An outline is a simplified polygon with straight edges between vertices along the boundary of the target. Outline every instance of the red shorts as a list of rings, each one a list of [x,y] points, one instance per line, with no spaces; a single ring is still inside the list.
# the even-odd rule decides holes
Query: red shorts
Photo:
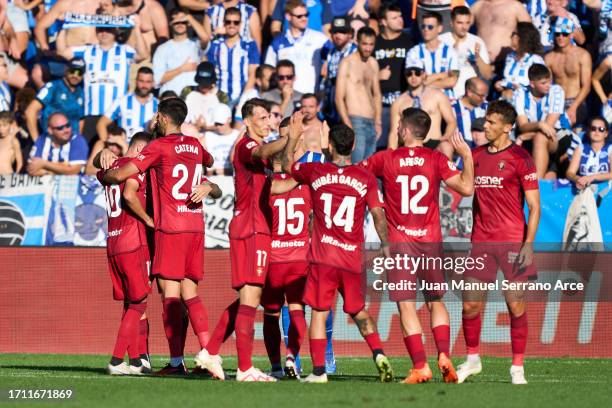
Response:
[[[417,290],[408,289],[407,283],[411,283],[417,289],[421,284],[425,283],[432,288],[435,286],[444,287],[441,284],[445,282],[445,275],[443,267],[443,261],[444,255],[442,247],[439,243],[416,243],[396,243],[391,245],[392,258],[398,255],[402,256],[406,255],[410,257],[420,258],[423,263],[417,270],[405,269],[395,269],[387,271],[387,282],[394,284],[403,284],[402,290],[389,290],[389,300],[397,302],[408,300],[416,300]],[[446,291],[442,289],[422,290],[426,301],[431,301],[439,299],[444,296]]]
[[[250,237],[243,239],[234,239],[230,238],[230,252],[232,279],[232,288],[237,290],[246,284],[264,286],[268,269],[271,246],[271,236],[257,233]]]
[[[505,279],[512,282],[523,282],[537,278],[537,272],[534,259],[532,264],[524,268],[520,268],[518,262],[518,256],[523,243],[510,244],[506,243],[473,243],[470,255],[474,259],[479,258],[482,262],[484,267],[480,269],[476,268],[466,270],[463,276],[465,278],[470,278],[489,283],[496,281],[498,269],[501,269]]]
[[[156,231],[155,236],[155,256],[153,262],[152,274],[159,277],[170,280],[182,280],[188,278],[195,282],[201,281],[203,277],[204,257],[204,233],[167,233],[160,231]]]
[[[284,304],[286,295],[287,304],[298,303],[302,304],[305,284],[309,266],[308,262],[304,261],[302,262],[276,263],[270,264],[266,280],[261,299],[261,304],[264,309],[275,311],[279,311]]]
[[[344,303],[343,309],[346,314],[353,315],[364,309],[365,305],[364,294],[362,288],[362,274],[341,269],[325,265],[315,264],[310,264],[310,270],[307,277],[303,300],[305,304],[310,305],[313,309],[322,311],[331,309],[336,295],[336,289],[342,295]]]
[[[108,257],[108,268],[111,278],[113,289],[113,298],[116,300],[125,300],[135,302],[142,300],[150,293],[150,289],[149,270],[150,266],[149,255],[147,247],[142,247],[136,251],[114,255]]]

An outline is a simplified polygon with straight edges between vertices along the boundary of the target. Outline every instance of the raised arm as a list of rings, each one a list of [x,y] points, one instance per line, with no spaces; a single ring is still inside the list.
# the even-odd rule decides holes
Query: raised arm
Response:
[[[462,158],[463,164],[463,169],[461,173],[445,180],[445,183],[452,189],[463,196],[471,196],[474,192],[474,169],[473,158],[469,147],[461,135],[459,131],[455,131],[451,138],[451,142],[456,153]]]
[[[124,165],[116,169],[108,170],[105,172],[103,180],[105,183],[112,184],[119,184],[123,182],[133,175],[138,174],[139,170],[137,166],[133,162],[129,162]]]

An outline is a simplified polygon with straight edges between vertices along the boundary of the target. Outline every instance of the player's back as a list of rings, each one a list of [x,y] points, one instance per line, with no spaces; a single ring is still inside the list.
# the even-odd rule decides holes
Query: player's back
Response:
[[[439,204],[439,193],[441,181],[453,176],[458,173],[456,166],[445,157],[441,152],[425,147],[401,147],[395,150],[388,150],[378,153],[360,163],[383,181],[385,201],[385,210],[389,226],[389,241],[394,242],[441,242],[442,238],[440,225]]]
[[[270,195],[270,206],[272,210],[272,228],[271,232],[272,242],[272,250],[270,258],[270,263],[279,262],[285,262],[302,261],[306,260],[309,246],[309,224],[311,209],[311,200],[309,187],[305,185],[300,185],[287,193],[276,195]],[[272,175],[273,180],[283,180],[290,177],[283,173],[276,173]]]
[[[123,191],[126,183],[115,185],[106,184],[102,180],[105,171],[101,170],[96,175],[105,188],[108,222],[107,251],[108,255],[115,255],[134,251],[144,246],[147,247],[146,230],[144,223],[129,209],[123,198]],[[137,194],[143,208],[146,208],[146,175],[142,173],[130,177],[140,184]],[[131,158],[123,157],[116,160],[111,167],[111,169],[116,169],[129,162]]]
[[[363,229],[366,207],[382,206],[374,176],[362,167],[354,165],[341,167],[331,163],[296,163],[293,168],[292,175],[300,182],[310,184],[314,215],[313,233],[311,243],[310,258],[312,262],[330,265],[357,272],[361,270],[361,257],[364,240]]]
[[[135,159],[135,163],[140,169],[152,167],[151,177],[155,225],[156,229],[169,233],[192,232],[204,232],[203,210],[202,203],[192,203],[189,198],[192,188],[202,182],[204,150],[197,138],[177,134],[162,137],[150,142]]]
[[[235,191],[234,214],[230,224],[229,233],[230,238],[240,239],[249,237],[255,233],[270,234],[271,210],[269,205],[270,183],[267,177],[268,161],[253,157],[253,151],[261,144],[246,135],[237,142],[232,163],[234,167],[234,183]]]
[[[525,190],[538,189],[538,180],[534,163],[528,152],[514,143],[502,151],[491,153],[486,145],[474,149],[473,154],[475,171],[475,191],[473,209],[474,223],[472,237],[473,242],[522,242],[526,228],[525,216],[523,211]]]

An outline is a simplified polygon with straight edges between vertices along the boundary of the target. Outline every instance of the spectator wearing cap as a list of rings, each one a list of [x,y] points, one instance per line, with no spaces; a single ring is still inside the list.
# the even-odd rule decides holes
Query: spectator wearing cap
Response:
[[[558,18],[554,27],[554,38],[555,46],[553,50],[545,55],[545,61],[552,72],[553,82],[561,86],[565,93],[565,112],[572,126],[585,124],[589,115],[586,100],[591,90],[592,60],[588,51],[576,45],[572,41],[575,31],[574,23],[568,18]]]
[[[115,100],[123,98],[128,92],[130,69],[132,63],[142,61],[149,58],[149,53],[139,27],[139,21],[137,16],[134,20],[134,34],[136,38],[136,50],[127,44],[121,44],[117,42],[117,28],[96,27],[97,44],[66,48],[65,41],[58,39],[57,44],[57,52],[67,58],[79,57],[85,60],[87,74],[84,79],[84,94],[85,98],[84,113],[83,134],[89,142],[96,136],[96,125],[98,120],[110,107]],[[59,36],[66,35],[64,30]]]
[[[218,104],[212,110],[212,121],[215,129],[206,132],[204,137],[206,150],[214,157],[214,167],[207,170],[208,175],[230,175],[232,171],[232,167],[230,157],[230,153],[234,144],[241,131],[232,128],[231,124],[232,120],[232,113],[230,107],[224,104]]]
[[[568,2],[567,0],[547,0],[547,11],[539,28],[541,43],[546,51],[552,49],[555,44],[555,40],[554,35],[556,32],[557,23],[561,21],[564,26],[571,27],[570,33],[573,33],[573,40],[580,45],[584,44],[586,37],[581,27],[580,22],[577,16],[566,9]],[[564,30],[569,30],[569,27]]]
[[[201,59],[201,50],[207,46],[209,38],[202,25],[189,14],[182,9],[175,9],[170,12],[170,24],[172,39],[157,47],[152,59],[155,82],[156,86],[160,88],[160,94],[169,90],[180,96],[184,88],[196,85],[194,79],[196,68]],[[189,26],[197,34],[198,40],[189,37]]]
[[[311,93],[317,90],[322,65],[321,50],[327,42],[327,38],[323,33],[307,28],[308,20],[308,12],[303,0],[288,0],[284,10],[289,26],[285,33],[277,35],[273,40],[266,53],[265,64],[275,65],[281,60],[286,59],[292,61],[296,69],[296,76],[295,89],[301,93]]]
[[[329,28],[331,13],[330,9],[332,4],[327,0],[310,0],[305,2],[309,16],[308,21],[308,28],[317,31],[324,32],[326,26]],[[278,35],[286,29],[287,23],[284,10],[287,0],[277,0],[271,15],[271,24],[270,29],[273,36]]]
[[[567,171],[566,178],[575,183],[576,187],[581,190],[592,184],[612,180],[612,144],[607,141],[609,129],[608,122],[603,118],[598,116],[591,119],[587,138],[581,145],[576,147]]]
[[[100,139],[106,140],[107,136],[107,127],[113,122],[115,122],[126,131],[128,145],[135,133],[145,130],[153,117],[157,111],[158,101],[154,96],[152,92],[154,87],[154,76],[151,68],[144,66],[137,70],[134,92],[130,93],[124,97],[115,101],[98,122],[97,127],[97,131]]]
[[[254,41],[257,45],[258,49],[261,50],[262,44],[262,31],[261,22],[257,8],[240,0],[226,0],[217,3],[209,8],[204,16],[203,25],[208,34],[209,38],[213,38],[217,36],[222,36],[226,34],[225,13],[231,8],[237,8],[241,16],[241,24],[239,27],[239,35],[246,41]]]
[[[293,112],[300,100],[303,94],[295,89],[294,87],[296,80],[296,69],[294,63],[289,60],[280,60],[276,66],[276,78],[279,86],[261,94],[262,98],[279,104],[284,117],[290,116]]]
[[[472,147],[477,146],[472,135],[471,130],[472,123],[479,118],[484,118],[488,104],[486,100],[489,89],[487,83],[478,77],[474,77],[467,80],[464,86],[465,92],[464,96],[454,102],[452,106],[457,122],[457,128],[467,143]]]
[[[72,175],[80,173],[84,167],[88,159],[88,148],[87,141],[73,129],[69,120],[63,113],[55,112],[48,117],[47,133],[43,136],[38,138],[31,150],[27,168],[28,174],[35,176],[39,176],[48,174],[67,175]]]
[[[547,66],[542,64],[535,64],[530,67],[528,72],[530,83],[530,87],[515,91],[513,103],[517,112],[517,126],[518,132],[517,143],[522,144],[526,141],[532,141],[532,154],[535,164],[538,177],[543,180],[549,169],[550,155],[556,153],[555,157],[560,157],[565,151],[571,139],[570,134],[563,129],[569,129],[569,123],[564,113],[565,95],[562,87],[552,83],[552,76]]]
[[[256,42],[241,39],[239,29],[241,22],[241,14],[238,8],[232,7],[225,11],[224,18],[225,34],[219,37],[212,42],[207,52],[207,58],[215,67],[218,74],[217,83],[219,90],[227,95],[231,109],[238,103],[243,92],[253,88],[255,83],[255,71],[260,62],[260,55]]]
[[[81,120],[84,115],[84,99],[83,78],[86,71],[86,67],[85,60],[79,57],[75,57],[69,61],[65,69],[65,73],[63,78],[54,80],[48,83],[42,88],[38,92],[35,99],[29,104],[25,111],[25,116],[27,129],[33,141],[37,141],[40,134],[39,125],[41,129],[47,129],[47,124],[49,116],[55,112],[60,112],[64,113],[70,122],[72,128],[75,132],[80,130],[82,125]]]
[[[380,17],[381,32],[376,39],[374,56],[378,63],[380,69],[378,78],[380,83],[382,98],[382,134],[386,136],[390,129],[390,110],[392,104],[406,88],[406,82],[404,72],[405,60],[408,52],[414,44],[410,36],[404,32],[404,22],[401,9],[395,4],[383,7]],[[381,137],[378,141],[378,149],[387,148],[387,137]]]
[[[218,88],[216,87],[217,79],[214,65],[208,61],[200,63],[197,67],[195,76],[196,88],[186,96],[185,101],[188,109],[188,113],[185,122],[193,125],[201,132],[214,129],[212,113],[213,109],[220,103],[218,95]]]
[[[459,74],[456,85],[453,89],[454,95],[458,97],[465,94],[465,90],[464,86],[467,79],[477,76],[487,81],[492,79],[493,73],[493,67],[490,63],[489,52],[483,40],[479,37],[469,32],[473,19],[469,8],[465,6],[459,6],[452,9],[451,14],[451,31],[445,33],[440,36],[440,40],[444,43],[454,48],[458,57]]]
[[[357,46],[352,40],[352,31],[349,24],[349,20],[348,16],[340,16],[333,19],[330,30],[331,34],[331,42],[322,71],[324,75],[325,81],[326,99],[325,101],[324,114],[331,123],[339,122],[339,118],[335,103],[335,90],[337,76],[340,62],[345,58],[357,51]]]
[[[424,41],[410,49],[407,56],[407,61],[422,60],[423,62],[426,75],[425,86],[430,85],[443,90],[450,98],[454,98],[453,88],[456,84],[459,72],[458,56],[454,48],[444,43],[440,39],[440,34],[443,28],[442,21],[442,16],[436,12],[424,12],[420,26],[421,34]]]

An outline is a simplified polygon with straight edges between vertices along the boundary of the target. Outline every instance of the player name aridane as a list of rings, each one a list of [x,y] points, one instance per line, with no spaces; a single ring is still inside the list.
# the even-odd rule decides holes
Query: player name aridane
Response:
[[[198,147],[194,145],[190,144],[181,144],[174,147],[177,154],[186,153],[192,153],[197,155],[199,151]]]
[[[287,241],[273,240],[271,244],[272,248],[285,248],[304,247],[306,244],[306,242],[297,240],[293,241]]]
[[[367,185],[349,176],[334,174],[328,174],[318,178],[313,182],[311,186],[315,191],[319,188],[326,185],[331,184],[343,184],[353,188],[363,197],[367,194]]]
[[[197,208],[189,208],[188,206],[184,205],[179,205],[181,206],[177,206],[177,212],[179,213],[183,213],[187,212],[192,213],[202,213],[202,209],[201,207]]]
[[[584,290],[584,284],[580,282],[569,282],[558,280],[554,283],[548,282],[513,282],[506,280],[491,282],[469,282],[462,280],[452,280],[450,282],[429,282],[424,280],[414,281],[402,279],[395,282],[386,282],[381,279],[372,281],[372,288],[377,291],[403,291],[407,290],[414,291],[418,290],[437,291],[459,290],[462,291],[484,291],[507,290],[543,291],[560,290]]]
[[[324,234],[321,239],[322,244],[323,243],[328,244],[338,247],[347,251],[354,251],[357,249],[357,245],[355,245],[343,243],[332,237]]]

